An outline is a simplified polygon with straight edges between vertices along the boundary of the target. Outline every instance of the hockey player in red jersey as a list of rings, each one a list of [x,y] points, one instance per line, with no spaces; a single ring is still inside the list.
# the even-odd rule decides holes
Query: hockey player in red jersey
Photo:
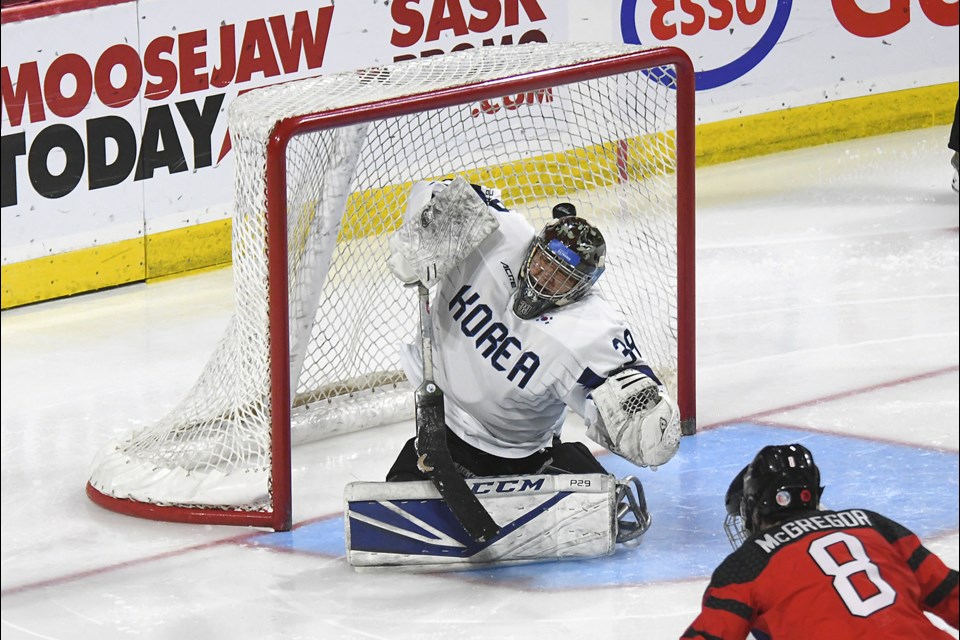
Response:
[[[741,640],[753,632],[755,637],[775,640],[825,638],[849,639],[951,638],[928,619],[924,612],[935,614],[954,628],[958,628],[958,574],[922,545],[916,535],[898,523],[867,509],[820,510],[820,474],[810,452],[800,444],[764,447],[733,481],[726,496],[728,514],[725,526],[735,549],[714,572],[703,598],[701,612],[681,638]]]

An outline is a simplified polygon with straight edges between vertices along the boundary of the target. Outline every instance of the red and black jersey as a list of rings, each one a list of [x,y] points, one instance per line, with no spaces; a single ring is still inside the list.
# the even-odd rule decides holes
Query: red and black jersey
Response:
[[[949,634],[935,627],[923,612],[931,612],[957,629],[958,625],[958,574],[923,546],[917,536],[903,526],[875,512],[858,509],[806,512],[751,536],[715,570],[703,598],[701,613],[681,638],[721,639],[726,640],[746,638],[753,630],[758,637],[767,636],[773,640],[802,639],[912,639],[951,638]]]

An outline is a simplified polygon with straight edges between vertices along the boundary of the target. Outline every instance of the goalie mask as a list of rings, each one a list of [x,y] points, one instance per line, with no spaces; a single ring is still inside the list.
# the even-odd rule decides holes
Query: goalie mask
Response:
[[[754,534],[766,524],[772,524],[793,513],[818,509],[823,489],[820,485],[820,473],[809,450],[800,444],[765,447],[758,453],[747,469],[743,479],[743,495],[740,510],[745,530]]]
[[[554,216],[559,219],[547,224],[531,244],[520,270],[518,286],[514,299],[513,310],[520,319],[533,319],[552,309],[566,305],[582,298],[604,271],[605,242],[599,230],[584,219],[577,217],[573,205],[565,202],[554,207]]]

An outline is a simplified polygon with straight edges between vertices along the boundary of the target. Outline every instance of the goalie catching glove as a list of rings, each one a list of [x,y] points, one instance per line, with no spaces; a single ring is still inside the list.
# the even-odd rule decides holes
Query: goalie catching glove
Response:
[[[469,183],[460,176],[449,182],[418,182],[411,188],[401,226],[388,240],[390,254],[387,263],[393,274],[405,284],[420,282],[427,286],[433,285],[459,264],[499,227],[499,222],[486,203]]]
[[[656,468],[670,460],[678,450],[681,434],[678,408],[662,386],[639,369],[626,368],[615,372],[591,394],[600,418],[588,427],[587,436],[600,445],[640,466]]]

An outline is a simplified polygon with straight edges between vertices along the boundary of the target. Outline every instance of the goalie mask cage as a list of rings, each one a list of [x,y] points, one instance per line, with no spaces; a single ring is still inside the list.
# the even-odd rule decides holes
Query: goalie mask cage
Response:
[[[386,266],[388,234],[398,226],[412,182],[461,175],[471,182],[497,188],[505,206],[524,213],[537,230],[550,218],[552,205],[567,200],[603,231],[608,244],[607,270],[598,285],[638,333],[620,347],[643,356],[664,379],[679,404],[685,434],[695,431],[694,320],[694,75],[689,58],[679,49],[605,44],[533,44],[482,48],[267,87],[239,96],[230,107],[229,121],[236,166],[233,234],[235,316],[192,390],[166,418],[121,440],[108,443],[95,458],[86,492],[97,504],[126,514],[168,521],[249,525],[288,531],[292,524],[290,446],[361,428],[413,418],[413,392],[399,367],[399,345],[417,338],[417,296],[391,276]]]

